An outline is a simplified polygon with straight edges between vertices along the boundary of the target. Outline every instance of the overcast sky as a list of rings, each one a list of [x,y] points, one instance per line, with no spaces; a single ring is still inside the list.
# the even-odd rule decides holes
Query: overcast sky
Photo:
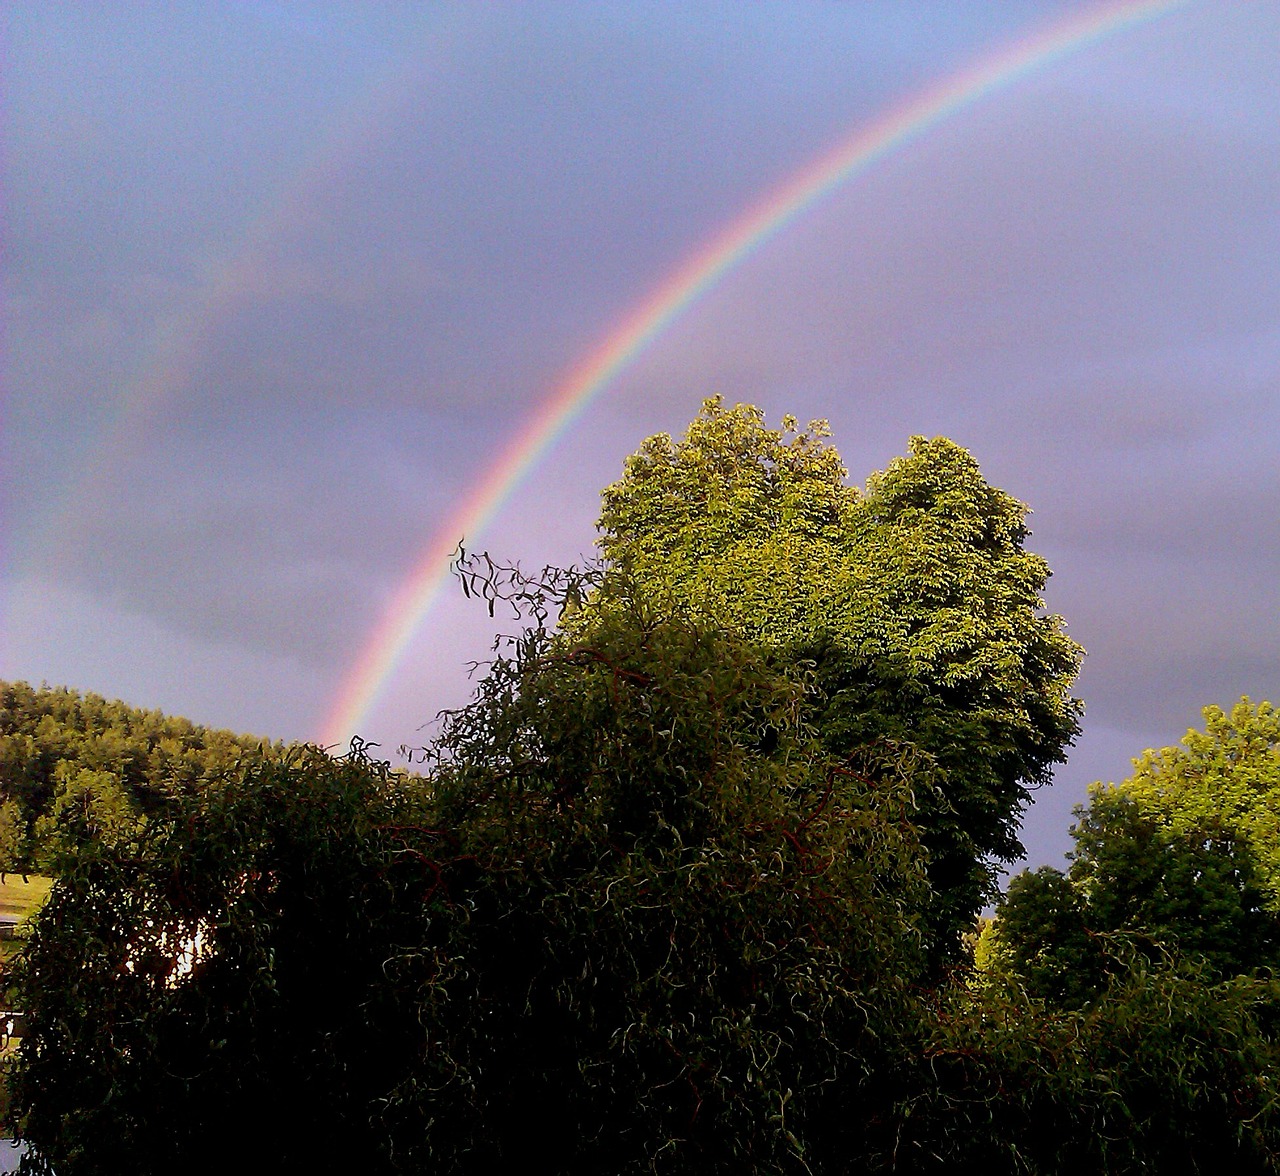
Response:
[[[395,592],[449,516],[569,371],[685,260],[749,208],[863,125],[959,71],[1095,5],[1014,0],[836,4],[7,4],[3,11],[4,322],[0,676],[63,684],[271,738],[313,738]],[[1035,71],[952,116],[819,203],[701,299],[616,379],[546,456],[473,545],[532,564],[590,553],[599,492],[648,433],[681,431],[709,393],[803,418],[825,417],[855,482],[903,452],[910,434],[946,434],[973,451],[988,478],[1033,507],[1031,544],[1054,568],[1047,602],[1089,652],[1078,691],[1087,704],[1084,737],[1025,825],[1031,862],[1058,861],[1089,781],[1125,776],[1131,755],[1178,740],[1206,704],[1280,695],[1280,1],[1201,0],[1119,32]],[[450,594],[429,615],[368,719],[366,734],[391,752],[468,691],[464,663],[485,655],[494,627],[483,611]]]

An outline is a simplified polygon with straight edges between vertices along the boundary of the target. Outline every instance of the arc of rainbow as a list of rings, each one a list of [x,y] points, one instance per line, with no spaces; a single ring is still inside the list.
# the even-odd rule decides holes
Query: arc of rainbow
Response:
[[[437,531],[411,573],[401,584],[343,684],[323,725],[320,743],[331,746],[344,742],[364,721],[436,599],[449,573],[450,557],[462,536],[472,540],[488,525],[512,491],[598,395],[692,305],[743,262],[829,194],[882,159],[998,89],[1102,39],[1187,5],[1191,0],[1128,0],[1095,7],[1021,40],[887,111],[814,161],[727,226],[717,237],[690,256],[571,370],[537,408],[463,503]]]

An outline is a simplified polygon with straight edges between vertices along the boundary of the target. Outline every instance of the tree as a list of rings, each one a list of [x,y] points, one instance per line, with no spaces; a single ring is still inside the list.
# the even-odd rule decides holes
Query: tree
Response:
[[[449,957],[467,965],[450,990],[437,1088],[450,1101],[435,1114],[462,1134],[445,1152],[480,1147],[498,1167],[517,1157],[550,1170],[801,1171],[837,1088],[873,1101],[867,1082],[900,1041],[920,963],[917,910],[923,879],[910,797],[915,757],[885,744],[842,764],[824,754],[801,719],[799,686],[729,631],[641,607],[594,623],[589,642],[534,637],[482,687],[477,703],[445,724],[447,759],[433,776],[443,826],[458,829],[483,872],[474,895],[477,915],[462,925]]]
[[[418,1038],[380,1021],[376,993],[392,944],[421,935],[425,912],[419,887],[412,903],[388,903],[399,877],[374,825],[387,818],[386,772],[360,757],[337,763],[318,752],[296,749],[285,758],[247,761],[239,773],[170,797],[164,810],[110,838],[84,837],[66,858],[14,972],[30,1025],[10,1077],[12,1098],[6,1134],[19,1131],[33,1148],[25,1170],[66,1174],[176,1171],[226,1156],[229,1138],[251,1140],[248,1167],[281,1172],[333,1170],[377,1155],[380,1144],[369,1124],[369,1103],[401,1074]]]
[[[1276,817],[1280,809],[1280,725],[1273,707],[1242,700],[1228,715],[1217,707],[1205,707],[1206,731],[1190,731],[1180,746],[1148,751],[1134,761],[1135,773],[1119,785],[1093,785],[1088,808],[1078,808],[1071,868],[1066,875],[1046,867],[1013,879],[993,927],[992,967],[1018,978],[1033,995],[1078,1005],[1092,999],[1100,989],[1103,975],[1118,965],[1104,950],[1106,938],[1120,938],[1152,959],[1167,953],[1196,960],[1211,976],[1224,978],[1280,964],[1280,901],[1274,864],[1280,859]]]
[[[1247,846],[1253,858],[1269,910],[1280,913],[1280,710],[1265,700],[1255,706],[1246,695],[1227,712],[1215,705],[1203,708],[1204,730],[1190,729],[1177,746],[1145,751],[1134,763],[1134,773],[1117,789],[1162,829],[1175,836],[1194,836],[1202,830],[1220,830]]]
[[[1058,1006],[1073,1008],[1088,1002],[1102,987],[1107,959],[1086,915],[1084,895],[1061,871],[1045,865],[1034,871],[1025,871],[1012,878],[999,910],[999,918],[984,931],[983,942],[988,954],[979,970],[988,973],[1010,973],[1018,977],[1028,994]]]
[[[828,750],[837,755],[878,740],[909,741],[934,759],[940,788],[921,793],[919,821],[930,858],[932,951],[940,962],[957,957],[960,936],[983,901],[995,894],[995,860],[1013,860],[1022,853],[1016,830],[1031,789],[1047,783],[1078,730],[1079,703],[1069,695],[1082,652],[1040,600],[1049,567],[1024,548],[1026,506],[984,481],[971,454],[944,438],[911,438],[909,454],[870,479],[864,494],[845,484],[846,472],[820,421],[801,432],[788,416],[780,432],[765,428],[761,411],[745,404],[726,409],[718,398],[708,400],[682,440],[651,436],[626,463],[622,479],[604,491],[599,543],[608,566],[653,600],[677,602],[738,631],[789,664],[810,664],[815,672],[809,710]]]
[[[902,1097],[894,1141],[894,1170],[924,1173],[983,1171],[994,1176],[1076,1172],[1276,1173],[1280,1151],[1280,1107],[1274,1093],[1280,1058],[1274,1027],[1280,983],[1268,976],[1216,980],[1193,967],[1178,968],[1137,958],[1133,966],[1113,976],[1086,1008],[1072,1009],[1030,997],[1017,987],[990,985],[971,992],[959,987],[940,994],[914,1090]]]
[[[7,873],[22,873],[25,882],[28,869],[26,852],[27,846],[26,829],[19,804],[15,800],[9,799],[0,804],[0,885],[4,882]]]
[[[628,607],[596,620],[590,645],[534,627],[493,663],[472,704],[447,717],[419,778],[397,778],[357,755],[341,763],[310,750],[194,792],[178,793],[129,838],[93,840],[68,862],[36,924],[19,976],[31,1021],[15,1079],[14,1115],[40,1158],[64,1176],[115,1169],[126,1153],[133,1172],[168,1172],[237,1128],[271,1127],[254,1163],[266,1170],[445,1170],[806,1172],[834,1128],[855,1138],[888,1109],[874,1079],[893,1064],[917,1012],[923,860],[913,824],[913,784],[928,767],[911,749],[883,742],[836,761],[802,720],[802,685],[733,633],[686,616]],[[521,578],[517,594],[545,595]]]
[[[129,837],[142,819],[135,811],[116,774],[108,771],[75,766],[71,761],[61,761],[55,772],[56,788],[50,811],[36,821],[34,834],[41,851],[41,867],[54,874],[89,841],[104,841],[110,843]]]

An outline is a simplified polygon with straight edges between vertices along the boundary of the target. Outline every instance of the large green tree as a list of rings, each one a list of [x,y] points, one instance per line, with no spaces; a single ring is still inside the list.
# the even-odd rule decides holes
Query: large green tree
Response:
[[[1046,614],[1041,597],[1050,569],[1025,547],[1027,507],[985,481],[970,453],[945,438],[912,437],[909,453],[870,478],[863,492],[853,487],[821,421],[802,431],[787,417],[778,431],[766,428],[760,409],[711,399],[680,441],[663,434],[649,438],[626,462],[622,479],[604,491],[599,542],[608,566],[652,600],[675,603],[730,626],[786,662],[813,667],[808,709],[828,749],[838,755],[883,739],[910,741],[935,760],[938,788],[921,790],[919,815],[933,889],[929,916],[935,960],[954,958],[962,931],[994,891],[995,861],[1019,857],[1018,825],[1031,789],[1046,784],[1078,730],[1079,703],[1069,695],[1082,653],[1057,616]]]

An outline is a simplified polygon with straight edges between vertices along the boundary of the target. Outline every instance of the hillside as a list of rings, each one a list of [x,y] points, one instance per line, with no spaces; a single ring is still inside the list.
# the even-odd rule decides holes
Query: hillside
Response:
[[[199,725],[188,719],[63,687],[32,686],[24,682],[0,682],[0,870],[23,870],[46,866],[71,821],[82,823],[97,834],[126,829],[155,809],[169,793],[197,788],[203,782],[223,775],[248,759],[276,758],[285,750],[285,744]]]

